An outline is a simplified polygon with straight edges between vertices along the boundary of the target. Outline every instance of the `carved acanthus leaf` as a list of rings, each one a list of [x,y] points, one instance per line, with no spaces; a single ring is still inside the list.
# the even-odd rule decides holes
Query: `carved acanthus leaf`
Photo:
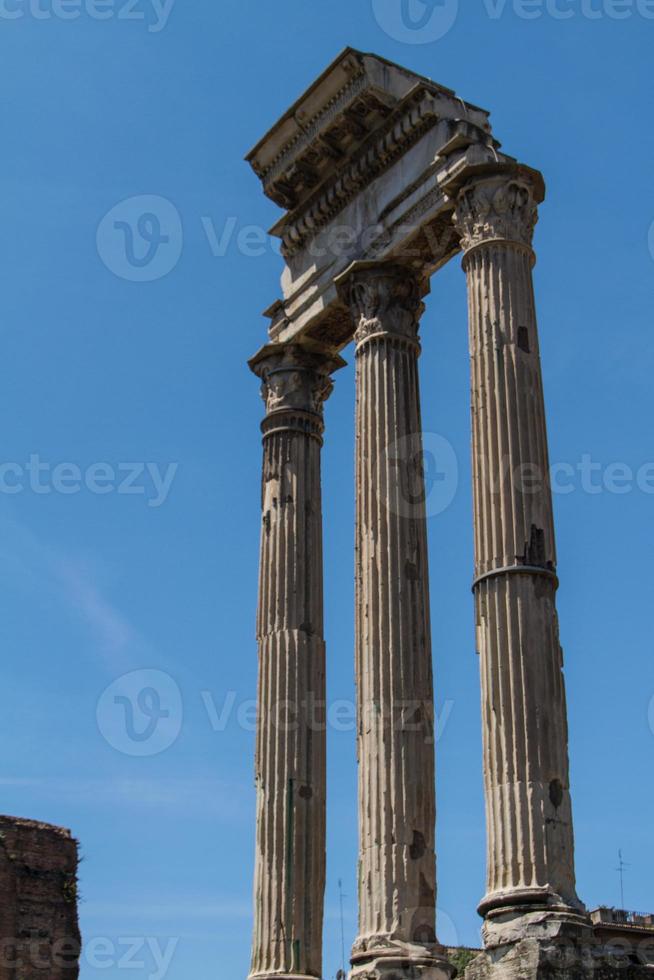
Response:
[[[465,186],[459,195],[453,219],[460,234],[462,247],[466,251],[487,241],[500,240],[514,242],[531,247],[535,225],[538,219],[537,206],[531,185],[525,180],[503,176],[496,177],[479,180]]]
[[[328,399],[333,389],[333,384],[330,374],[339,366],[335,357],[311,352],[295,344],[276,352],[256,363],[254,370],[262,380],[261,392],[268,415],[283,411],[306,412],[318,415],[322,414],[324,402]]]
[[[355,341],[359,344],[373,335],[386,334],[417,341],[422,304],[419,282],[411,270],[400,266],[381,265],[355,270],[351,275],[347,288],[349,305],[356,324]]]

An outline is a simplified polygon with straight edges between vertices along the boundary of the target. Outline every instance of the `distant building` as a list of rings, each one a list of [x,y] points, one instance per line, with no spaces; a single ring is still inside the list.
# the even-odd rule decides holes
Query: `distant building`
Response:
[[[646,963],[654,968],[654,913],[642,913],[607,907],[600,907],[591,911],[590,915],[596,936],[602,944],[613,947],[618,955],[623,955],[632,963]]]

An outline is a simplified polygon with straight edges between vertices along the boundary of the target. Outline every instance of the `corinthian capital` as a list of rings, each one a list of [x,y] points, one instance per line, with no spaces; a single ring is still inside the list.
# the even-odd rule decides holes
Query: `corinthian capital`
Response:
[[[331,351],[294,345],[270,345],[262,350],[250,363],[251,370],[262,379],[261,392],[268,416],[282,412],[299,412],[322,416],[323,405],[333,390],[331,374],[346,363]]]
[[[411,270],[401,266],[378,264],[371,265],[359,264],[344,274],[337,282],[340,295],[349,307],[355,322],[355,340],[358,345],[373,336],[393,336],[417,342],[420,316],[423,308],[419,281]]]
[[[461,235],[461,242],[464,252],[488,241],[507,241],[531,247],[535,225],[538,219],[536,198],[534,188],[529,179],[518,176],[499,175],[472,181],[464,186],[458,197],[453,218],[455,226]]]

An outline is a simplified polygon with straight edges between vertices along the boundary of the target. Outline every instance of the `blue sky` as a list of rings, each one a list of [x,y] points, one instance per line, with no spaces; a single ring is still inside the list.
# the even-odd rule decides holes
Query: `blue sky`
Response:
[[[400,0],[276,0],[179,0],[173,2],[2,0],[0,18],[3,140],[0,239],[2,255],[0,573],[3,644],[1,811],[71,826],[82,843],[81,918],[87,943],[81,978],[120,977],[131,958],[143,980],[237,980],[248,973],[253,832],[252,702],[256,681],[254,630],[258,551],[260,454],[258,385],[244,362],[266,339],[262,311],[278,296],[281,262],[273,247],[252,247],[247,227],[269,228],[278,214],[241,158],[344,45],[374,51],[433,78],[493,112],[493,126],[506,151],[543,171],[549,187],[536,237],[536,278],[552,460],[572,467],[556,505],[561,583],[559,604],[567,670],[579,890],[587,904],[618,903],[617,850],[625,850],[627,906],[654,909],[651,815],[654,804],[654,676],[651,619],[654,483],[651,398],[654,280],[652,85],[653,4],[626,0],[446,1],[430,13],[416,0],[409,13],[437,37],[399,29]],[[435,278],[423,323],[424,429],[450,443],[459,465],[455,499],[429,523],[437,706],[443,729],[438,746],[440,938],[475,944],[484,876],[478,666],[474,650],[465,277],[455,261]],[[353,698],[353,376],[349,351],[327,411],[328,434],[324,456],[327,627],[330,702]],[[337,879],[344,880],[347,944],[355,935],[356,802],[354,733],[330,731],[326,979],[341,965]],[[169,201],[169,265],[148,282],[148,266],[126,266],[102,219],[124,200],[144,196]],[[107,704],[144,690],[144,720],[169,710],[152,743],[130,740]],[[166,232],[150,223],[143,226],[144,242]]]

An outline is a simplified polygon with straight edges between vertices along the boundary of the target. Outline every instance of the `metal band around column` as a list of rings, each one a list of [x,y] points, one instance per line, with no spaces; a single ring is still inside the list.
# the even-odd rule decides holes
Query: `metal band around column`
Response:
[[[490,570],[474,579],[472,587],[473,594],[478,586],[486,581],[500,576],[514,574],[529,574],[543,576],[549,578],[554,581],[557,589],[559,585],[559,580],[557,574],[552,570],[541,566],[527,565],[511,565]]]

